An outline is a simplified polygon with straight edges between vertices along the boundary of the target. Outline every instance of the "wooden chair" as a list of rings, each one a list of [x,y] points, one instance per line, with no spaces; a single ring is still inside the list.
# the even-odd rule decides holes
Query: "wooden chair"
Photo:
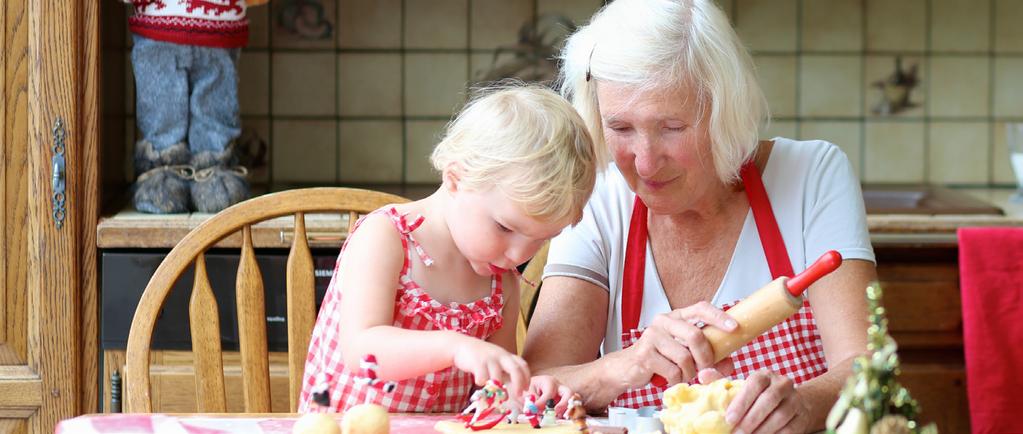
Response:
[[[261,221],[287,215],[295,215],[294,234],[289,253],[286,272],[289,384],[290,410],[295,411],[300,390],[308,344],[316,316],[313,264],[305,229],[305,214],[317,212],[343,212],[349,215],[349,230],[359,216],[388,204],[408,202],[405,198],[385,193],[349,188],[307,188],[268,194],[241,202],[213,216],[186,235],[163,260],[147,285],[136,310],[129,333],[125,365],[126,412],[151,412],[150,346],[157,317],[173,285],[190,265],[195,264],[195,278],[191,295],[189,311],[196,391],[197,412],[226,413],[226,402],[218,309],[206,271],[204,252],[218,242],[240,230],[242,234],[241,257],[237,272],[236,297],[245,412],[271,412],[263,280],[256,261],[250,226]]]
[[[522,273],[524,279],[520,279],[520,314],[517,326],[516,340],[518,353],[521,355],[524,348],[524,344],[528,325],[533,305],[539,293],[540,285],[544,267],[547,261],[550,241],[546,241],[542,246],[528,263],[525,269]],[[534,283],[536,287],[531,286],[527,281]]]

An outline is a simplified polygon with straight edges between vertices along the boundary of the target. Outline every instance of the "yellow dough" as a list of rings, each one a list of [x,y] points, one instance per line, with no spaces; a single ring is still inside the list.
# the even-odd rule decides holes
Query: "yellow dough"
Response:
[[[578,434],[579,432],[573,423],[566,421],[559,421],[558,425],[534,429],[529,423],[520,423],[516,424],[500,423],[487,431],[496,431],[504,433],[524,433],[547,434]],[[438,421],[434,427],[436,431],[445,434],[459,434],[488,432],[486,431],[473,431],[465,427],[463,422],[451,420],[453,421]]]
[[[725,420],[725,411],[742,386],[742,380],[719,379],[707,385],[698,385],[678,384],[665,391],[663,395],[664,408],[660,417],[667,434],[727,434],[732,432],[732,427]]]
[[[331,414],[321,413],[309,413],[300,417],[296,422],[291,431],[295,434],[341,434],[341,430]]]
[[[374,404],[360,404],[352,407],[344,413],[341,425],[342,430],[342,434],[388,434],[390,429],[389,417],[387,411],[384,407]]]

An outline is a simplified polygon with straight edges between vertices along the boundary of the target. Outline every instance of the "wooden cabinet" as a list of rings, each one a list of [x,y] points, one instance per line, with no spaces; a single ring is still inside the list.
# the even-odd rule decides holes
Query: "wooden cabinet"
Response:
[[[97,374],[96,329],[96,265],[95,230],[98,202],[98,2],[54,0],[0,0],[0,27],[3,40],[0,61],[4,89],[0,94],[0,210],[0,264],[4,273],[0,281],[0,432],[31,433],[52,433],[57,422],[96,407],[97,393],[95,378]]]
[[[969,417],[965,385],[965,373],[962,340],[962,324],[957,251],[955,245],[944,245],[875,247],[878,263],[878,276],[884,290],[884,303],[887,309],[890,330],[899,347],[901,370],[900,380],[922,407],[921,420],[935,422],[942,433],[969,433]]]

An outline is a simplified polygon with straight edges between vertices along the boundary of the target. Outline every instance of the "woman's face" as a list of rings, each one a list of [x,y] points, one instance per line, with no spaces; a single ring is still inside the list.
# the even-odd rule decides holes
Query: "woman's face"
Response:
[[[693,203],[720,185],[715,170],[705,115],[701,118],[701,107],[695,92],[686,87],[670,92],[649,92],[639,93],[628,87],[617,83],[599,82],[597,91],[604,136],[617,165],[632,190],[638,194],[652,211],[659,214],[676,213],[690,209]]]

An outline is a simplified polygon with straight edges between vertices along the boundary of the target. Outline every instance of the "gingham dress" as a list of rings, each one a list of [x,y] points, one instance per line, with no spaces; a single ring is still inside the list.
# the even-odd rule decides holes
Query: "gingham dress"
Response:
[[[797,384],[816,377],[828,371],[822,343],[809,301],[804,299],[802,307],[792,316],[731,354],[735,369],[731,378],[741,379],[758,370],[766,369],[789,377]],[[628,348],[640,338],[642,330],[637,328],[642,302],[643,277],[647,234],[646,224],[647,209],[637,195],[630,224],[622,292],[622,349]],[[793,276],[791,264],[758,171],[752,164],[746,164],[741,171],[742,178],[758,230],[773,277]],[[666,388],[651,383],[641,388],[628,390],[615,399],[611,406],[633,408],[661,405],[661,396]],[[726,311],[739,301],[722,307]]]
[[[391,393],[384,393],[378,389],[356,381],[359,366],[345,367],[339,345],[339,302],[342,297],[336,264],[334,275],[325,295],[310,342],[299,405],[299,412],[331,411],[342,412],[354,405],[370,402],[382,405],[390,412],[459,412],[466,406],[474,382],[471,374],[451,367],[415,378],[398,381],[396,389]],[[481,339],[487,339],[502,326],[503,294],[500,274],[493,277],[491,295],[471,303],[463,304],[458,303],[442,304],[431,298],[410,277],[412,254],[414,249],[425,265],[433,262],[411,234],[424,220],[418,215],[411,223],[392,206],[370,214],[384,213],[389,217],[400,234],[405,257],[402,269],[397,281],[393,326],[400,328],[418,330],[452,330]],[[324,381],[330,390],[330,406],[324,407],[312,403],[312,390]],[[361,219],[352,231],[357,230]],[[345,249],[342,245],[341,256]]]

